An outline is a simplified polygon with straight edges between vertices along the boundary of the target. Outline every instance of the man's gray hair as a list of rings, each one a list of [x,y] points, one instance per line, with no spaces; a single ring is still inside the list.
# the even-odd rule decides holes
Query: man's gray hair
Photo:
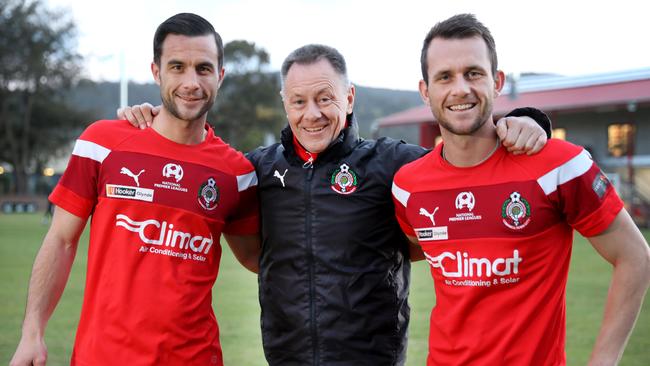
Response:
[[[325,45],[317,44],[308,44],[297,49],[290,53],[285,59],[281,67],[282,85],[282,89],[284,89],[284,83],[290,68],[293,64],[308,65],[313,64],[323,59],[327,60],[337,73],[341,75],[346,86],[349,85],[346,63],[344,58],[340,52],[334,48]]]

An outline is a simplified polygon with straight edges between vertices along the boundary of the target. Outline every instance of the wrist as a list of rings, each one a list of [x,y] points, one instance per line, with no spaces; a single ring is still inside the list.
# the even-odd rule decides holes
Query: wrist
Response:
[[[44,338],[44,327],[39,325],[34,322],[30,322],[26,320],[23,325],[22,330],[22,338],[31,339],[31,340]]]
[[[503,117],[522,117],[524,116],[529,117],[536,121],[538,125],[544,129],[548,138],[551,138],[552,129],[552,125],[550,120],[548,116],[542,111],[538,109],[530,107],[523,108],[516,108]]]

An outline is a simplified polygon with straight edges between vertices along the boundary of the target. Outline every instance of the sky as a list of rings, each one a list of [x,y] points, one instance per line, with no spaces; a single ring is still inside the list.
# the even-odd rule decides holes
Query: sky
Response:
[[[610,72],[650,67],[648,4],[639,0],[593,1],[550,0],[519,1],[455,0],[451,1],[397,0],[390,1],[332,0],[129,0],[98,1],[92,0],[45,0],[49,8],[66,9],[77,24],[79,53],[84,56],[84,75],[92,79],[116,81],[120,79],[122,58],[125,75],[129,80],[142,83],[152,81],[150,69],[153,33],[161,22],[178,12],[193,12],[208,19],[226,42],[239,39],[250,41],[267,50],[271,57],[270,70],[279,70],[282,61],[292,50],[309,43],[323,43],[337,48],[346,58],[350,80],[357,85],[415,91],[421,77],[419,59],[422,42],[429,29],[438,22],[458,13],[472,13],[491,30],[496,42],[500,68],[508,75],[526,72],[552,73],[570,76]]]

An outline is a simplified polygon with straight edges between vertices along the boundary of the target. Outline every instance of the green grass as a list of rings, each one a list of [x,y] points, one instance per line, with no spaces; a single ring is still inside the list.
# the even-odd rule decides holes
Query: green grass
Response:
[[[47,227],[40,223],[40,215],[0,215],[0,366],[8,363],[19,339],[29,277],[33,260]],[[214,290],[214,306],[221,331],[221,338],[226,366],[264,365],[259,326],[259,305],[257,299],[257,281],[255,276],[238,265],[225,245],[219,279]],[[585,240],[578,236],[574,245],[567,295],[567,360],[569,365],[585,365],[588,358],[600,324],[603,306],[611,273],[610,266],[602,260]],[[82,300],[86,262],[87,236],[83,235],[70,279],[62,298],[47,328],[46,341],[49,351],[49,366],[68,365]],[[420,262],[413,265],[410,305],[412,309],[408,355],[408,365],[424,365],[426,360],[429,313],[434,302],[432,283],[427,263]],[[622,366],[650,365],[650,305],[646,301],[621,363]],[[650,237],[650,232],[645,231],[646,238]]]

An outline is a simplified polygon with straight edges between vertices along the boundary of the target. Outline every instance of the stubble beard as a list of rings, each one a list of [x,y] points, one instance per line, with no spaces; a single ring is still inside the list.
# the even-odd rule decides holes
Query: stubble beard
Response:
[[[167,97],[161,94],[161,98],[164,106],[167,111],[175,117],[181,120],[191,122],[197,120],[207,113],[212,107],[216,99],[216,95],[205,102],[201,108],[196,114],[192,116],[182,115],[178,108],[176,104],[172,99],[172,97]]]
[[[435,110],[432,111],[438,123],[441,127],[455,135],[463,136],[467,136],[472,135],[477,131],[489,120],[492,113],[492,109],[493,103],[489,100],[479,115],[469,127],[470,128],[459,128],[452,123],[447,119],[443,117],[444,113],[439,112],[437,114]]]

